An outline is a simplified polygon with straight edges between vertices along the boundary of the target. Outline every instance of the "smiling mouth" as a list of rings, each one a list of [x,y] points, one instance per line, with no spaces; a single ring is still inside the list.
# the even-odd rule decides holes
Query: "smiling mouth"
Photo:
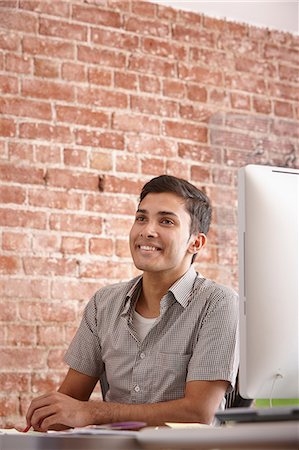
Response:
[[[144,245],[138,245],[138,248],[141,250],[150,252],[157,251],[161,251],[161,248],[152,246]]]

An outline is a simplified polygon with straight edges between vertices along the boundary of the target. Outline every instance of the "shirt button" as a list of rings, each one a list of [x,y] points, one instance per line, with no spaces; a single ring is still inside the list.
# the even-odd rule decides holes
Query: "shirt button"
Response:
[[[140,390],[140,388],[137,384],[134,388],[135,393],[136,392],[139,392]]]
[[[141,352],[140,354],[140,358],[143,359],[145,358],[145,353]]]

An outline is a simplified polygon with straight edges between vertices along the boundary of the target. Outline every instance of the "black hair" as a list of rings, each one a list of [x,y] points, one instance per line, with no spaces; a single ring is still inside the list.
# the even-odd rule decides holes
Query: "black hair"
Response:
[[[141,192],[139,201],[141,202],[149,193],[160,193],[169,192],[175,194],[185,200],[184,201],[186,210],[189,214],[191,219],[190,230],[190,235],[193,234],[203,233],[207,235],[211,221],[212,209],[210,201],[206,194],[202,191],[187,181],[183,179],[168,175],[161,175],[152,179],[144,185]]]

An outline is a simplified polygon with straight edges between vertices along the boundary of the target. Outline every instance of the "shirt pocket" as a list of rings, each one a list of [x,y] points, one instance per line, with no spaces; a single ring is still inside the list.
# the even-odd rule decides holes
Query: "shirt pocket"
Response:
[[[164,396],[169,399],[182,397],[184,394],[186,379],[187,375],[188,365],[192,354],[179,354],[165,353],[159,352],[156,356],[155,371],[157,376],[155,384],[158,389],[164,390]]]

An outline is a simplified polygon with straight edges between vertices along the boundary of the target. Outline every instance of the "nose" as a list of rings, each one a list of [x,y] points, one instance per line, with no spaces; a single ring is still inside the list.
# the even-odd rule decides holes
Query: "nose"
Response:
[[[155,225],[151,222],[147,222],[142,228],[142,229],[140,232],[140,236],[141,236],[148,239],[153,238],[157,236],[157,233]]]

